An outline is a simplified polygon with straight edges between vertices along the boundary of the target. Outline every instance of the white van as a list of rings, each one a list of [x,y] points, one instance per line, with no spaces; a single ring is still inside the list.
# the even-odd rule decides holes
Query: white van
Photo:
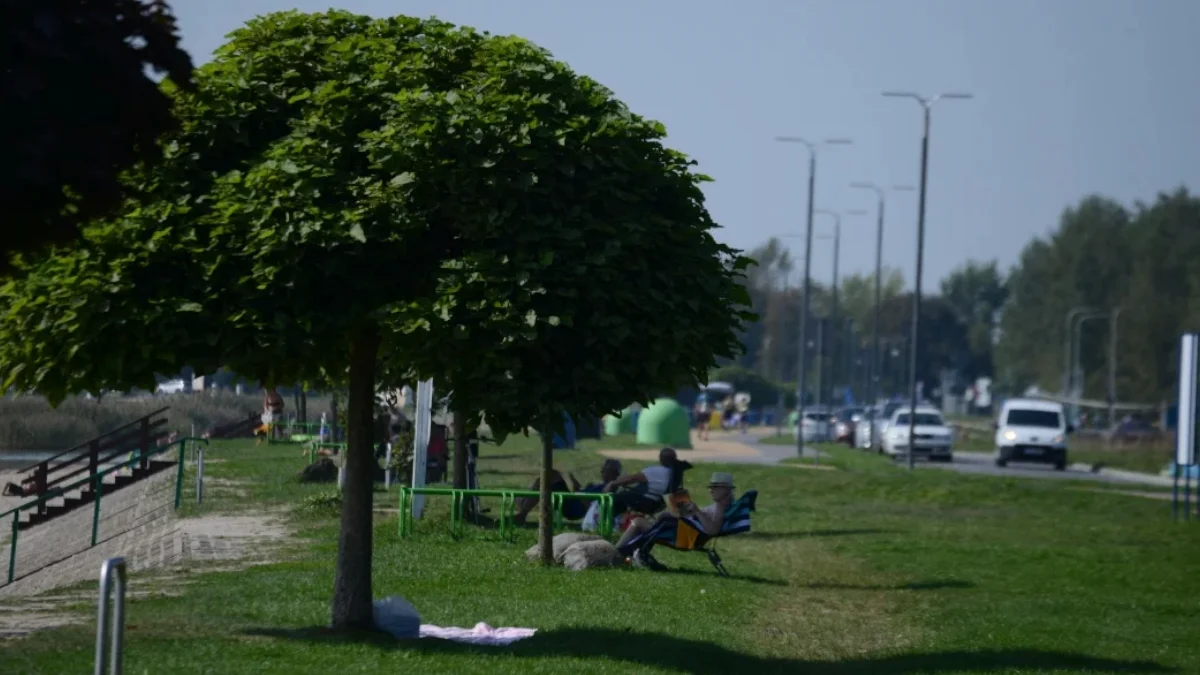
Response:
[[[1061,403],[1034,399],[1013,399],[1005,402],[995,424],[996,465],[1003,467],[1010,461],[1036,462],[1053,464],[1056,470],[1065,470],[1067,463],[1067,437],[1074,429],[1067,422],[1064,408]]]

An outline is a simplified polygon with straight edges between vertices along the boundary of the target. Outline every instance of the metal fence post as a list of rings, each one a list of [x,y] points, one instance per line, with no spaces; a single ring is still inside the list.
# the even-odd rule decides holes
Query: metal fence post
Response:
[[[179,450],[177,472],[175,490],[175,498],[174,505],[175,509],[179,509],[182,501],[182,489],[184,470],[186,443],[179,443]]]
[[[204,452],[203,448],[197,445],[195,448],[197,453],[196,460],[196,503],[201,505],[203,501],[204,463]]]
[[[123,666],[123,650],[126,573],[126,564],[122,557],[107,559],[101,566],[97,631],[95,655],[94,675],[121,675]],[[112,610],[110,622],[110,593],[112,597]],[[115,589],[113,582],[115,576]]]
[[[102,477],[97,476],[93,482],[93,491],[94,497],[92,530],[91,545],[96,546],[98,538],[98,528],[101,512],[101,499],[103,484]]]
[[[392,480],[392,460],[393,446],[391,442],[386,445],[385,464],[385,489],[390,491],[390,488]]]
[[[15,576],[15,572],[17,552],[17,545],[19,530],[19,511],[14,511],[11,529],[11,537],[8,576],[8,583],[12,583]]]

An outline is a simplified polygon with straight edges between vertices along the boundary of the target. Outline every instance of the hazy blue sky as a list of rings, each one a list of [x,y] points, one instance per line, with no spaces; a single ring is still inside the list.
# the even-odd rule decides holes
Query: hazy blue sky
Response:
[[[826,148],[818,161],[817,207],[835,209],[870,208],[873,214],[844,219],[842,270],[865,271],[873,266],[875,197],[846,187],[851,180],[916,184],[919,173],[921,110],[914,101],[881,98],[884,89],[972,92],[977,98],[935,105],[930,159],[925,283],[929,287],[965,259],[998,259],[1007,268],[1029,240],[1053,226],[1065,206],[1095,191],[1128,202],[1153,199],[1157,191],[1200,184],[1200,0],[639,0],[407,0],[174,0],[186,47],[202,63],[227,33],[254,15],[291,8],[318,12],[331,6],[372,15],[432,16],[485,30],[530,38],[576,69],[608,86],[637,113],[665,122],[670,145],[693,156],[716,182],[708,187],[709,206],[727,243],[748,249],[777,234],[801,231],[808,161],[802,147],[773,143],[774,136],[853,137],[855,146]],[[889,197],[884,263],[902,268],[910,284],[914,267],[917,200],[915,191]],[[813,276],[824,279],[832,272],[830,243],[815,244]],[[832,231],[830,220],[818,218],[818,230]],[[799,239],[788,242],[801,254]]]

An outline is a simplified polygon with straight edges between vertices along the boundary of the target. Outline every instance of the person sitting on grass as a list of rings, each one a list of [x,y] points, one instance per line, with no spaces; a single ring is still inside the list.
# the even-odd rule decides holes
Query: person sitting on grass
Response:
[[[617,544],[617,549],[622,555],[631,556],[631,562],[636,566],[654,569],[665,569],[649,554],[656,540],[652,537],[635,548],[629,544],[635,538],[657,527],[674,529],[677,543],[684,543],[681,539],[690,538],[693,543],[699,534],[718,536],[724,523],[725,513],[734,500],[734,485],[732,473],[717,472],[712,474],[709,485],[709,493],[713,503],[702,509],[686,497],[677,501],[678,515],[667,512],[660,514],[656,519],[636,518],[622,535]]]
[[[638,472],[624,476],[612,481],[605,487],[605,491],[613,492],[613,516],[619,516],[630,510],[642,513],[652,514],[662,509],[664,496],[673,493],[682,487],[683,472],[691,468],[690,463],[678,460],[676,451],[668,446],[660,449],[658,465],[647,467]],[[618,490],[627,485],[628,489]]]
[[[620,461],[613,459],[606,459],[600,470],[601,482],[589,484],[583,488],[573,474],[568,473],[572,486],[568,488],[567,482],[559,471],[553,469],[550,492],[570,492],[601,493],[606,486],[620,477],[622,468]],[[563,505],[563,517],[568,520],[577,520],[583,518],[587,512],[589,504],[583,499],[566,499]],[[525,523],[529,513],[537,506],[539,499],[534,497],[520,499],[519,511],[514,516],[515,523],[521,526]],[[540,488],[540,478],[534,481],[530,489],[535,491]]]

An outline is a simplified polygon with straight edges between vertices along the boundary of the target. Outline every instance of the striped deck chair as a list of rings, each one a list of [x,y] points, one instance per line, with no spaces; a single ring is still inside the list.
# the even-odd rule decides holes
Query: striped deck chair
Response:
[[[658,523],[652,528],[629,542],[628,547],[632,550],[646,550],[655,545],[663,545],[679,551],[703,551],[720,576],[729,576],[716,549],[716,538],[745,533],[751,531],[751,512],[756,511],[757,490],[748,490],[731,504],[725,511],[723,524],[719,535],[711,536],[704,533],[699,523],[689,518],[664,520]]]

